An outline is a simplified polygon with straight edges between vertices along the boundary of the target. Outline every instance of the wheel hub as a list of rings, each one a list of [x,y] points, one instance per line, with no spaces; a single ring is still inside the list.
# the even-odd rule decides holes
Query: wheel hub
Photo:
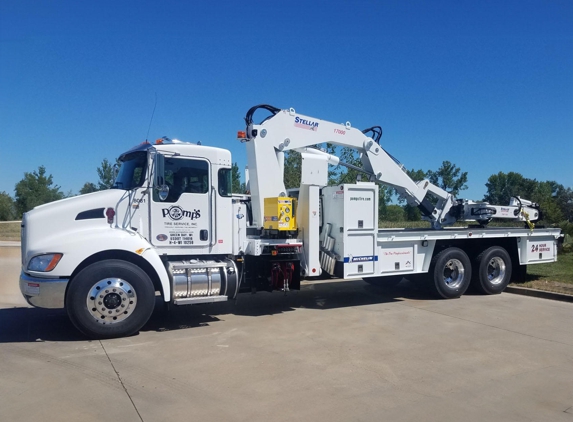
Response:
[[[106,278],[95,283],[89,291],[86,301],[88,311],[93,318],[99,323],[104,324],[113,324],[123,321],[131,315],[136,307],[137,303],[137,296],[132,286],[125,280],[118,278]]]
[[[106,308],[111,309],[115,309],[121,305],[122,300],[120,295],[116,293],[109,293],[104,297],[103,302]]]
[[[463,281],[464,277],[465,269],[461,261],[455,259],[451,259],[445,264],[443,274],[445,284],[450,288],[454,289],[460,287]]]
[[[488,279],[491,284],[496,285],[501,284],[505,277],[506,269],[504,260],[498,257],[493,257],[488,264],[487,271],[487,275]]]

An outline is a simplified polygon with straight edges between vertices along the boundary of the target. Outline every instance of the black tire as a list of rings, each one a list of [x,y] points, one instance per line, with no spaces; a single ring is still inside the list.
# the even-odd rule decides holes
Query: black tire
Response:
[[[472,285],[480,292],[488,295],[501,293],[507,286],[511,280],[512,270],[511,258],[506,250],[501,247],[495,246],[487,249],[478,255],[475,260],[474,269],[472,280]]]
[[[388,276],[368,277],[362,278],[365,282],[371,285],[379,287],[391,287],[395,286],[401,282],[404,276],[401,275],[396,275],[392,276]]]
[[[147,274],[143,270],[132,263],[120,260],[105,260],[90,265],[78,273],[71,281],[66,296],[66,309],[73,324],[83,333],[90,338],[97,339],[122,337],[134,334],[147,322],[153,311],[155,303],[155,290],[152,282]]]
[[[469,286],[472,277],[471,262],[467,255],[462,249],[451,247],[440,252],[433,257],[430,267],[430,276],[433,277],[432,290],[439,297],[447,299],[457,298],[464,294]]]

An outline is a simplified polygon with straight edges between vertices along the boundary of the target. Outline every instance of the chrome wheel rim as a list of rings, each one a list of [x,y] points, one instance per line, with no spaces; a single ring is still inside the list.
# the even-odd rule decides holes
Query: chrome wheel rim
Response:
[[[443,280],[445,284],[448,288],[455,289],[459,288],[463,284],[465,269],[461,261],[457,259],[448,260],[443,269]]]
[[[105,325],[118,323],[129,317],[135,310],[137,303],[137,296],[132,286],[125,280],[118,278],[105,278],[94,284],[88,293],[86,302],[88,311],[93,318],[99,323]]]
[[[498,285],[502,283],[505,277],[506,270],[506,266],[504,260],[499,257],[494,257],[488,262],[487,269],[487,278],[492,285]]]

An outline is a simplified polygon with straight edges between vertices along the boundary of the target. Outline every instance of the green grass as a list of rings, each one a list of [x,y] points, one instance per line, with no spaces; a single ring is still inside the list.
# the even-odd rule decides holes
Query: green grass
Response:
[[[379,228],[393,228],[391,229],[398,228],[431,228],[430,223],[425,221],[404,221],[396,222],[379,220]]]
[[[563,253],[558,255],[558,261],[554,263],[529,265],[527,269],[526,281],[523,283],[512,283],[513,286],[530,288],[571,295],[573,295],[573,252]]]
[[[430,222],[426,221],[396,221],[398,222],[381,220],[379,222],[379,228],[431,228]],[[507,221],[493,221],[488,224],[488,227],[507,227],[524,228],[525,226],[523,222]],[[468,221],[461,221],[456,223],[451,227],[466,227],[469,225],[476,225],[476,222]]]
[[[562,283],[568,283],[573,285],[573,253],[565,253],[558,256],[558,261],[555,263],[532,265],[528,265],[528,280],[543,280],[541,281],[549,280]]]
[[[0,241],[20,241],[20,222],[18,221],[16,222],[0,222]]]

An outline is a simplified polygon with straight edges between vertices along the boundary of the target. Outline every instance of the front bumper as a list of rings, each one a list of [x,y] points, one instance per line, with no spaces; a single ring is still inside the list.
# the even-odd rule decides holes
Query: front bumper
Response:
[[[33,277],[21,272],[19,286],[24,297],[31,306],[42,308],[64,308],[65,293],[69,279],[50,279]]]

